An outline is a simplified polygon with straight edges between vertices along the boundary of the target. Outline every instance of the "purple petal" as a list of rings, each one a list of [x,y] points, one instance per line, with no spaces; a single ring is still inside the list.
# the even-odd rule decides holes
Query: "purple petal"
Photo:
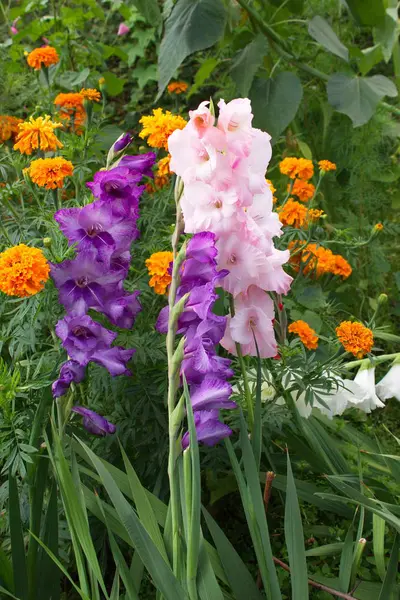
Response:
[[[91,433],[103,437],[109,434],[115,433],[116,429],[115,425],[111,423],[106,419],[95,412],[91,410],[84,407],[78,406],[74,406],[71,410],[76,413],[80,414],[83,418],[83,426]]]
[[[195,413],[194,416],[197,438],[198,442],[210,446],[216,445],[218,442],[232,434],[232,430],[226,425],[218,420],[218,411],[214,410],[209,411],[203,410]],[[185,450],[189,445],[189,431],[182,437],[182,446]]]
[[[194,235],[190,240],[188,244],[186,254],[187,258],[192,258],[200,262],[211,262],[217,257],[218,252],[215,246],[216,237],[214,233],[210,232],[202,232]]]
[[[136,172],[149,177],[154,176],[151,169],[155,162],[156,158],[156,154],[153,152],[149,152],[140,155],[134,156],[124,156],[119,162],[118,166],[126,167],[132,172]]]
[[[194,411],[201,410],[205,410],[225,408],[236,408],[236,403],[229,400],[232,393],[232,386],[227,382],[213,375],[206,375],[200,385],[193,385],[190,390],[190,395],[193,408]]]
[[[113,148],[114,152],[116,153],[120,152],[126,148],[131,142],[133,138],[132,137],[129,133],[126,133],[119,137],[117,141],[114,143]]]
[[[112,297],[106,301],[102,310],[112,323],[118,327],[125,329],[131,329],[138,313],[142,310],[141,304],[137,298],[140,292],[136,291],[131,294],[125,294],[119,297]]]
[[[123,375],[131,375],[131,372],[127,368],[126,364],[131,358],[135,352],[135,349],[125,349],[119,346],[111,348],[97,351],[91,356],[91,360],[101,365],[107,369],[112,376]]]

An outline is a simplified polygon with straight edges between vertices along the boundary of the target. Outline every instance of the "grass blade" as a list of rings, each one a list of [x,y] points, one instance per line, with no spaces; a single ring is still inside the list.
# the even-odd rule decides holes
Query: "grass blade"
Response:
[[[385,560],[384,555],[385,551],[384,548],[385,526],[385,521],[377,515],[373,513],[373,549],[377,571],[382,581],[384,581],[386,574]]]
[[[287,483],[284,525],[285,523],[285,537],[289,558],[289,562],[291,569],[291,578],[292,596],[293,600],[308,600],[309,596],[307,566],[305,553],[303,528],[300,511],[289,455],[287,452]]]
[[[400,544],[400,538],[399,534],[396,534],[391,553],[385,578],[382,587],[378,600],[395,600],[394,595],[394,587],[395,587],[398,570],[398,564]]]
[[[7,587],[8,590],[11,591],[14,589],[13,574],[12,566],[10,560],[1,547],[0,548],[0,582]]]
[[[39,582],[38,589],[38,597],[42,600],[58,600],[60,597],[60,573],[57,566],[43,548],[40,548],[38,563],[38,578]],[[45,518],[43,539],[45,544],[56,557],[57,557],[59,540],[58,537],[58,513],[57,486],[55,481],[53,481],[49,499]]]
[[[343,549],[341,554],[339,572],[339,583],[341,591],[347,593],[349,588],[350,582],[353,559],[354,542],[353,539],[353,531],[354,519],[347,532],[344,543]]]
[[[27,600],[28,596],[28,581],[26,559],[22,525],[20,513],[20,507],[18,490],[16,480],[12,475],[10,469],[9,474],[9,517],[11,545],[13,572],[16,576],[14,579],[14,593],[22,600]]]

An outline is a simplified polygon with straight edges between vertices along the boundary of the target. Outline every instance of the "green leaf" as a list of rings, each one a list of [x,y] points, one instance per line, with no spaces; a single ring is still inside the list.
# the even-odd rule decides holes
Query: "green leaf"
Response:
[[[12,566],[10,560],[1,547],[0,548],[0,581],[10,590],[14,589],[13,577],[13,573]]]
[[[368,48],[363,49],[358,57],[358,66],[360,71],[363,76],[367,74],[371,69],[383,59],[382,47],[380,45],[376,45]]]
[[[398,570],[398,564],[400,544],[400,536],[398,532],[395,537],[385,579],[384,580],[383,584],[378,600],[395,600],[394,587],[395,587]]]
[[[203,507],[202,510],[208,528],[215,544],[229,583],[235,598],[246,598],[246,600],[261,600],[262,596],[255,583],[253,577],[235,549],[222,530],[208,512]]]
[[[15,477],[12,476],[10,471],[9,476],[9,519],[10,527],[11,549],[13,572],[15,574],[14,583],[14,593],[22,600],[27,600],[28,596],[28,584],[27,569],[23,534],[20,510],[19,494]]]
[[[58,567],[45,550],[41,547],[38,562],[38,597],[42,600],[58,600],[60,597],[60,573]],[[55,557],[58,553],[59,536],[58,509],[57,485],[55,479],[52,485],[45,518],[43,540],[47,548],[52,552]]]
[[[341,553],[343,548],[344,542],[335,542],[337,543],[328,544],[309,549],[305,553],[306,557],[320,557],[331,556],[336,555]]]
[[[385,14],[384,4],[383,0],[346,0],[346,3],[354,18],[362,25],[375,26],[379,19],[383,18]]]
[[[126,82],[126,79],[117,77],[114,73],[110,72],[106,72],[102,74],[105,80],[106,90],[107,94],[113,97],[119,95],[123,90],[124,86]]]
[[[309,21],[308,27],[308,31],[312,38],[321,44],[326,50],[348,62],[349,58],[349,51],[340,40],[327,21],[318,15]]]
[[[284,524],[285,530],[285,537],[289,558],[289,562],[291,569],[291,580],[292,596],[293,600],[308,600],[309,596],[308,589],[308,580],[307,567],[304,544],[304,536],[299,505],[289,456],[287,452],[287,483]]]
[[[139,60],[139,64],[133,69],[131,73],[133,78],[137,79],[138,83],[140,89],[143,89],[149,82],[153,81],[157,81],[157,65],[153,64],[149,64]]]
[[[353,523],[352,521],[346,535],[340,560],[339,575],[339,583],[341,591],[347,593],[349,586],[350,582],[352,565],[354,544],[353,539]]]
[[[243,97],[247,96],[253,81],[255,75],[258,69],[261,65],[264,57],[268,52],[268,42],[264,35],[258,34],[238,55],[234,60],[230,72],[231,76],[235,83],[238,94]]]
[[[323,308],[325,305],[325,296],[320,285],[316,284],[317,285],[308,286],[301,289],[294,294],[298,303],[305,307],[309,309],[314,309]]]
[[[276,77],[265,80],[257,78],[255,79],[251,88],[250,93],[254,115],[254,125],[266,131],[276,140],[279,136],[295,117],[303,95],[303,91],[300,79],[293,72],[281,72]]]
[[[338,73],[331,76],[327,84],[328,100],[335,110],[350,117],[354,127],[358,127],[368,122],[373,115],[378,103],[383,97],[388,96],[393,97],[397,96],[397,90],[393,82],[383,75],[375,75],[371,77],[364,77],[350,76],[342,73]]]
[[[159,57],[159,96],[161,95],[173,75],[186,57],[194,52],[210,47],[218,41],[224,33],[226,18],[226,12],[222,0],[178,0],[165,23],[165,33],[160,46]]]
[[[377,571],[382,581],[384,581],[386,575],[385,558],[384,556],[385,552],[384,546],[385,528],[385,521],[375,514],[373,514],[373,549]]]
[[[188,97],[189,97],[196,93],[204,83],[210,76],[214,70],[219,64],[219,60],[215,58],[211,57],[206,59],[201,65],[197,71],[194,78],[194,83],[191,87],[189,91]]]
[[[376,26],[374,32],[374,37],[375,43],[381,46],[384,59],[387,64],[391,58],[394,46],[398,38],[398,8],[387,8],[385,16]]]
[[[20,600],[20,598],[18,598],[11,593],[0,585],[0,591],[8,597],[10,597],[14,599],[15,600]]]
[[[136,7],[142,14],[148,22],[148,23],[152,25],[156,25],[160,22],[161,18],[161,14],[159,6],[157,0],[131,0]]]
[[[309,160],[312,160],[313,158],[311,149],[308,144],[303,141],[298,139],[297,142],[299,149],[303,156],[304,157]]]
[[[99,474],[103,484],[114,505],[120,519],[122,523],[125,527],[133,544],[150,574],[156,586],[167,600],[186,600],[184,592],[169,566],[164,560],[132,508],[124,497],[115,481],[101,461],[84,443],[80,441],[81,446],[87,454]]]

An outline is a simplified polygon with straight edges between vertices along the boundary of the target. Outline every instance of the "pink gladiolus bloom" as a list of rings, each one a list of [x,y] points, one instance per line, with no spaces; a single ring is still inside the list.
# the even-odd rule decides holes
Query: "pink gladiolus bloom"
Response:
[[[211,113],[208,107],[209,103],[208,101],[205,101],[200,104],[198,109],[189,111],[190,122],[196,130],[200,138],[201,138],[208,129],[214,125],[215,117]]]
[[[124,23],[120,23],[117,34],[119,36],[123,36],[130,32],[130,28]]]
[[[11,28],[10,26],[11,34],[14,35],[18,34],[18,30],[16,26],[17,23],[20,19],[20,17],[17,17],[12,23]]]

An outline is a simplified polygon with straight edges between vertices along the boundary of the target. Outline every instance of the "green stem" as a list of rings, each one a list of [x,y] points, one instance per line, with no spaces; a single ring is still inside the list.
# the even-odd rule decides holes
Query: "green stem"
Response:
[[[243,355],[241,349],[241,345],[235,341],[235,345],[239,363],[242,375],[245,394],[245,398],[248,412],[249,426],[250,433],[252,433],[254,425],[254,410],[252,394],[250,388],[248,376]],[[234,317],[235,313],[234,305],[234,301],[231,295],[229,299],[230,306],[230,310],[232,318]]]
[[[391,360],[395,360],[396,358],[400,357],[400,353],[393,353],[391,354],[383,355],[376,357],[374,357],[374,365],[383,363],[384,362]],[[367,359],[361,359],[359,360],[350,362],[342,365],[342,368],[350,370],[355,368],[361,365]]]

